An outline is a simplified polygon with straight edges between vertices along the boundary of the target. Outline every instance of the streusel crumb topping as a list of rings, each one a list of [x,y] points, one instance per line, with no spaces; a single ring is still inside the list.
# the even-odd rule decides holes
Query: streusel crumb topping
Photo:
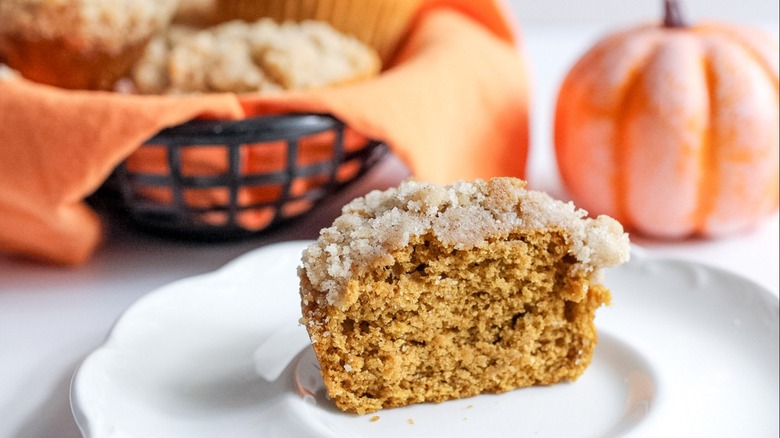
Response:
[[[505,237],[516,231],[538,229],[561,230],[567,235],[571,246],[570,253],[577,261],[577,269],[594,277],[604,268],[615,266],[629,259],[629,240],[620,223],[607,216],[587,217],[587,212],[568,203],[557,200],[542,192],[527,190],[524,181],[512,178],[495,178],[488,181],[459,182],[449,185],[437,185],[425,182],[409,181],[385,191],[374,191],[347,204],[332,226],[321,231],[319,239],[304,251],[302,261],[308,279],[316,289],[327,293],[327,302],[337,304],[349,278],[379,263],[392,263],[392,252],[407,245],[415,237],[429,235],[445,246],[460,250],[484,247],[492,240]]]

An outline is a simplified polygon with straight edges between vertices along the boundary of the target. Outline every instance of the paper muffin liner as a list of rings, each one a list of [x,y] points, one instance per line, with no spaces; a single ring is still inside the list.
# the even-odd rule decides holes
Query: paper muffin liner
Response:
[[[375,1],[357,0],[269,0],[263,1],[241,0],[217,0],[218,13],[221,20],[241,19],[246,20],[255,20],[262,17],[269,17],[279,21],[291,20],[296,21],[311,19],[327,22],[339,31],[353,36],[377,50],[384,63],[388,61],[393,55],[413,16],[423,0],[379,0]]]
[[[128,46],[119,54],[98,50],[81,50],[75,49],[61,39],[28,39],[21,37],[0,36],[0,49],[8,66],[18,71],[26,78],[38,82],[63,88],[94,90],[110,90],[118,79],[124,76],[142,55],[148,40],[143,40]]]

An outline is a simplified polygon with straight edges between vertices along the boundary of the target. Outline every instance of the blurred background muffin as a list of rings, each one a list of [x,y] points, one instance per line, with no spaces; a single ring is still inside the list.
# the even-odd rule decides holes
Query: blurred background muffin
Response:
[[[310,20],[297,23],[289,21],[279,24],[268,17],[252,22],[237,20],[206,28],[175,25],[152,41],[141,59],[132,71],[131,78],[136,92],[143,94],[171,94],[221,92],[247,93],[252,92],[272,92],[284,90],[301,90],[336,85],[368,78],[380,73],[381,64],[375,51],[355,38],[340,33],[326,23]]]
[[[27,78],[38,82],[70,89],[110,89],[119,78],[126,74],[142,54],[148,41],[159,31],[168,25],[177,6],[178,0],[0,0],[0,58]]]
[[[223,21],[240,19],[252,21],[262,17],[269,17],[279,22],[287,20],[300,21],[310,19],[328,22],[337,30],[353,36],[374,48],[379,54],[383,62],[389,61],[422,0],[266,0],[262,1],[248,0],[215,0],[219,19]]]

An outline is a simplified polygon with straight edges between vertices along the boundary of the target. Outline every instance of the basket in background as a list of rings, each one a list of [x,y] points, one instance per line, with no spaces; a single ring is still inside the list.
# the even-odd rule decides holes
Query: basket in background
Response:
[[[134,223],[145,229],[180,237],[204,239],[227,239],[251,235],[309,211],[320,200],[359,177],[387,153],[387,146],[379,141],[362,137],[333,116],[322,114],[288,114],[250,118],[235,121],[195,120],[162,131],[147,141],[115,170],[112,182],[120,193],[123,206]]]

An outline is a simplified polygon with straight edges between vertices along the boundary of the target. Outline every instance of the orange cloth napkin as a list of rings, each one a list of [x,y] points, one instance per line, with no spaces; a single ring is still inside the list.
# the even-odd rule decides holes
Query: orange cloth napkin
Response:
[[[104,182],[115,166],[135,151],[144,141],[162,129],[198,117],[232,118],[288,112],[327,112],[335,115],[361,134],[386,141],[418,179],[439,182],[506,175],[524,177],[528,139],[528,89],[525,63],[514,42],[511,23],[493,0],[429,0],[423,5],[402,47],[389,68],[377,78],[342,87],[269,96],[222,94],[179,97],[122,95],[117,93],[61,90],[13,77],[0,79],[0,251],[63,264],[77,265],[87,261],[102,237],[100,220],[82,201]]]

